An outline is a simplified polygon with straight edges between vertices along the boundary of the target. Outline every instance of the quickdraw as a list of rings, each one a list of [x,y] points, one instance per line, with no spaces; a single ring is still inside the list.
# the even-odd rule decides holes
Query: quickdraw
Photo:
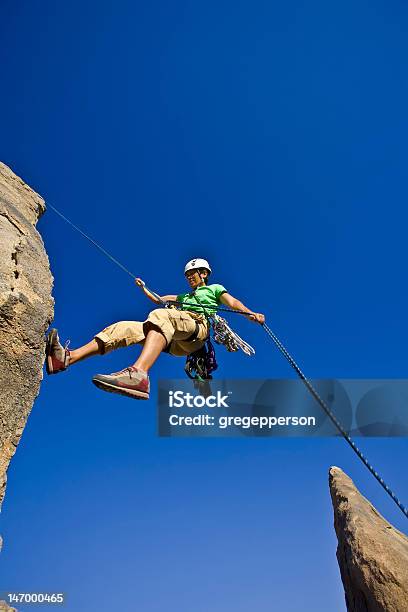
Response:
[[[231,329],[226,320],[218,315],[215,314],[210,317],[210,321],[214,334],[214,341],[218,344],[224,345],[229,352],[235,352],[240,349],[249,356],[255,355],[255,349],[245,341]]]

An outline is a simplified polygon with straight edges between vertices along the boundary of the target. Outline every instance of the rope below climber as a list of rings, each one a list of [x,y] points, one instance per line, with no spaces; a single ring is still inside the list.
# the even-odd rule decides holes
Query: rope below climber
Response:
[[[343,437],[371,473],[408,519],[408,510],[373,467],[368,460],[343,428],[329,408],[300,369],[292,357],[271,329],[266,325],[264,316],[250,311],[245,306],[242,310],[236,309],[222,308],[219,304],[213,308],[215,312],[224,311],[244,315],[261,323],[265,331],[304,383],[311,394],[328,415]],[[53,329],[48,335],[46,348],[47,354],[46,366],[49,374],[55,373],[65,370],[73,361],[75,351],[68,351],[68,343],[63,347],[59,342],[57,330]],[[135,279],[134,274],[93,239],[52,205],[48,204],[51,209],[68,224],[72,227],[108,258],[130,276]],[[92,341],[76,351],[77,361],[86,357],[100,352],[100,346]],[[147,288],[141,279],[136,279],[137,284],[144,287],[151,294],[153,301],[157,300],[163,306],[167,307],[171,305],[172,300],[165,301]],[[136,375],[135,365],[115,374],[120,375],[127,373],[125,377],[126,381]],[[149,395],[149,385],[147,376],[147,384],[141,380],[139,384],[144,385],[140,398],[147,399]],[[182,301],[185,308],[195,304],[187,300]],[[200,313],[205,311],[201,305]],[[82,358],[79,352],[83,349]],[[211,272],[208,265],[208,271]]]

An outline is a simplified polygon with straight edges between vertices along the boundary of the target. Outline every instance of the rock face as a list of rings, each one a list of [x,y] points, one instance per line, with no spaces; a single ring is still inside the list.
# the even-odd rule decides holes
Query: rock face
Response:
[[[44,334],[53,316],[53,301],[51,294],[53,281],[48,260],[41,237],[35,228],[38,218],[46,211],[43,199],[28,186],[5,165],[0,162],[0,508],[5,493],[6,473],[11,458],[15,452],[40,385],[44,355]]]
[[[0,612],[18,612],[16,608],[8,606],[8,605],[6,602],[2,601],[0,601]]]
[[[0,601],[0,612],[17,612],[17,610],[18,609],[9,607],[6,602],[2,601]]]
[[[332,467],[329,472],[329,481],[334,513],[334,524],[338,540],[337,556],[346,598],[347,610],[355,612],[408,612],[408,538],[385,520],[367,499],[361,495],[350,478],[340,468]]]

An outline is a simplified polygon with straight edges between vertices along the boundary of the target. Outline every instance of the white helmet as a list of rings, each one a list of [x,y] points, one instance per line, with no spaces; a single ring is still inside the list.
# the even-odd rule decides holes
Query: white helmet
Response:
[[[185,265],[184,274],[190,270],[195,269],[199,269],[203,268],[207,270],[211,274],[212,271],[207,260],[199,258],[195,259],[192,259]]]

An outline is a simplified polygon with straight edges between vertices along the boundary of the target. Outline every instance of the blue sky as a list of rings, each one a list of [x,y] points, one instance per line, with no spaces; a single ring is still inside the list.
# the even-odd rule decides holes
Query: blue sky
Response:
[[[186,287],[182,272],[186,259],[206,256],[214,270],[213,278],[250,307],[266,314],[268,322],[310,378],[407,378],[406,202],[408,14],[404,3],[366,2],[211,2],[147,3],[131,2],[12,2],[2,2],[0,26],[3,45],[1,113],[2,121],[1,160],[160,293],[178,293]],[[332,439],[159,439],[156,435],[156,379],[183,376],[184,360],[163,356],[152,372],[152,400],[140,403],[98,391],[91,383],[93,373],[115,371],[134,361],[137,348],[86,361],[61,376],[45,379],[12,464],[2,514],[1,589],[66,591],[68,610],[180,611],[345,610],[336,556],[336,542],[326,473],[335,464],[348,472],[360,489],[397,528],[407,530],[404,517],[342,440]],[[55,325],[75,348],[112,321],[145,318],[150,305],[127,276],[48,210],[38,226],[45,242],[55,280]],[[237,318],[234,327],[258,350],[255,359],[218,352],[220,377],[293,377],[293,373],[260,327]],[[407,504],[406,439],[362,439],[359,446]]]

